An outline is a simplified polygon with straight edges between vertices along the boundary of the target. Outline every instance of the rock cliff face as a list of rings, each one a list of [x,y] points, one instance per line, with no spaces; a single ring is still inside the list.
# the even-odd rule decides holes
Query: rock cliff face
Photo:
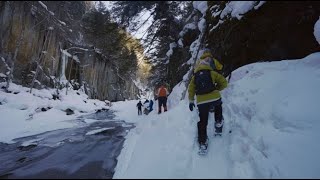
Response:
[[[254,8],[247,12],[240,15],[240,19],[233,17],[229,14],[222,16],[223,11],[229,5],[230,1],[207,1],[208,9],[204,16],[206,28],[204,32],[204,40],[201,45],[210,49],[213,55],[224,64],[224,68],[223,72],[225,76],[229,75],[231,71],[239,67],[253,62],[303,58],[309,54],[320,51],[320,47],[313,34],[315,24],[319,18],[320,12],[320,2],[316,1],[300,1],[296,2],[280,1],[254,2]],[[173,49],[173,54],[170,58],[170,62],[168,68],[170,84],[173,87],[182,80],[183,76],[189,71],[190,65],[186,63],[194,52],[190,51],[190,47],[202,35],[198,29],[190,29],[182,36],[183,47],[178,47]],[[194,23],[198,24],[200,18],[195,18],[199,20]],[[193,16],[201,17],[203,14]],[[230,7],[230,12],[234,7]]]
[[[241,19],[227,17],[223,19],[219,16],[214,17],[212,13],[208,13],[206,17],[208,26],[206,42],[216,57],[226,64],[227,71],[229,71],[247,64],[263,60],[270,61],[277,60],[302,58],[312,53],[320,50],[319,45],[316,40],[313,33],[314,29],[314,25],[319,18],[320,10],[320,3],[316,1],[297,1],[293,2],[283,1],[266,1],[263,5],[244,14]],[[225,8],[225,4],[219,4],[216,9],[216,13]],[[216,29],[210,31],[219,21],[223,21]],[[211,4],[211,7],[216,4]]]
[[[83,1],[23,1],[17,2],[2,1],[0,4],[0,64],[1,81],[4,81],[10,74],[10,69],[13,69],[13,82],[26,86],[35,88],[56,87],[69,80],[74,88],[82,87],[93,98],[97,98],[103,100],[107,99],[113,101],[128,99],[135,99],[138,93],[138,89],[133,82],[131,77],[122,78],[123,73],[119,73],[117,65],[100,53],[99,49],[90,45],[83,39],[83,28],[81,25],[82,16],[89,10],[90,4]]]

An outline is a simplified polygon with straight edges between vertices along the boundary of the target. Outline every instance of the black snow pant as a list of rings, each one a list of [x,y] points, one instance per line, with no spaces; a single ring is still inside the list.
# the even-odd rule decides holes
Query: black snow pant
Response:
[[[161,113],[162,105],[164,108],[164,112],[168,111],[167,110],[167,97],[159,97],[158,100],[158,104],[159,108],[158,109],[158,113]]]
[[[212,102],[201,104],[197,105],[199,110],[199,114],[200,120],[197,124],[198,130],[198,141],[199,143],[203,143],[206,142],[207,136],[207,127],[209,114],[209,110],[214,106],[215,111],[214,115],[215,119],[215,123],[221,123],[222,119],[223,119],[222,114],[222,102],[220,98],[219,100]]]
[[[141,108],[142,107],[138,108],[138,115],[142,115],[142,109]]]

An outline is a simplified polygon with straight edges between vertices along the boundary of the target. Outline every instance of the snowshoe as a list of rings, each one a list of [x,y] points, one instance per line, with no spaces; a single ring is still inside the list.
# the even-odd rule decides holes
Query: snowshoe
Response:
[[[214,135],[217,136],[222,136],[223,122],[222,120],[220,123],[215,123],[215,131]]]

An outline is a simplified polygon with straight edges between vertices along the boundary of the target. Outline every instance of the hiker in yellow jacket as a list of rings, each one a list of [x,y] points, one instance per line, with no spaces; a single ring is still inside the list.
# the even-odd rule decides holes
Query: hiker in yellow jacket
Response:
[[[188,87],[189,99],[189,108],[192,112],[195,106],[194,101],[194,96],[196,95],[197,106],[199,110],[199,114],[200,120],[197,125],[198,127],[198,141],[200,146],[203,145],[207,148],[207,127],[208,121],[209,111],[213,106],[215,110],[215,133],[221,135],[222,131],[223,124],[222,109],[222,103],[221,98],[220,91],[227,87],[227,80],[219,73],[215,72],[213,68],[222,70],[222,65],[217,61],[219,64],[215,63],[215,60],[212,56],[210,52],[204,52],[197,63],[194,72],[193,76]],[[211,67],[214,65],[216,67]]]

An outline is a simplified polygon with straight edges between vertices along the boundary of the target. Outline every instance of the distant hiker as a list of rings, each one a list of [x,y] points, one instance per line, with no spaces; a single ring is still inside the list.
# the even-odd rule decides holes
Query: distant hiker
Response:
[[[144,111],[143,109],[144,114],[148,115],[150,111],[149,110],[149,103],[150,105],[149,100],[146,100],[143,105],[144,107]]]
[[[157,92],[158,105],[159,106],[158,113],[159,114],[161,113],[162,107],[163,105],[164,111],[165,113],[167,110],[167,97],[169,94],[167,88],[163,85],[161,85]]]
[[[140,100],[139,103],[138,102],[136,106],[138,107],[138,115],[142,115],[142,108],[141,110],[142,104]]]
[[[150,113],[153,109],[153,100],[150,100],[149,105],[149,111]]]
[[[220,74],[214,71],[210,65],[212,63],[212,59],[209,55],[204,53],[201,57],[195,69],[194,74],[192,78],[188,87],[189,97],[189,102],[190,100],[189,107],[190,111],[193,111],[193,107],[195,107],[194,100],[194,96],[196,93],[197,106],[199,110],[199,114],[200,120],[197,124],[198,130],[198,141],[201,148],[207,149],[208,142],[207,139],[207,128],[209,112],[210,108],[213,107],[215,108],[215,132],[221,135],[222,131],[223,124],[222,109],[222,103],[221,98],[220,91],[227,87],[227,80]]]
[[[144,104],[149,103],[149,100],[147,98],[144,103]]]

